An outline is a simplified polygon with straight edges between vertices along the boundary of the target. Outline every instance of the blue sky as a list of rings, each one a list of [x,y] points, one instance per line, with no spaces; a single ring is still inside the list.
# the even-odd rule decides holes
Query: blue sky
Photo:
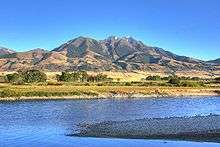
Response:
[[[220,0],[129,0],[71,0],[5,0],[0,2],[0,46],[3,46],[15,49],[18,51],[23,51],[39,47],[41,48],[52,49],[69,40],[79,36],[83,36],[92,37],[96,39],[103,39],[111,35],[120,36],[131,36],[149,45],[161,47],[180,55],[184,55],[206,60],[220,58]]]

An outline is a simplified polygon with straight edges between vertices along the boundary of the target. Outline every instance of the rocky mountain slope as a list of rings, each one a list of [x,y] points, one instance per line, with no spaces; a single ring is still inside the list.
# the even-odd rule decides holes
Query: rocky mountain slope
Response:
[[[219,65],[220,65],[220,57],[219,59],[208,61],[208,63]]]
[[[193,70],[202,71],[211,71],[216,70],[214,65],[210,65],[210,63],[188,57],[176,55],[161,48],[148,46],[130,37],[124,37],[120,38],[112,36],[104,40],[99,41],[91,38],[81,37],[71,40],[65,43],[49,52],[43,49],[37,49],[26,52],[18,53],[13,52],[9,53],[0,53],[0,71],[12,71],[27,68],[35,68],[44,70],[49,71],[60,71],[67,70],[71,71],[76,70],[113,71],[122,70],[131,71],[135,70],[152,71],[160,71],[169,73],[179,71],[189,71]]]
[[[4,47],[0,47],[0,55],[3,55],[15,53],[16,52],[12,50]]]

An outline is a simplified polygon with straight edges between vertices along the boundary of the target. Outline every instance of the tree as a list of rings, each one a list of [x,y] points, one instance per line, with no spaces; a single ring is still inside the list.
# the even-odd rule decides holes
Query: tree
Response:
[[[58,79],[59,81],[70,82],[83,82],[87,81],[88,75],[86,72],[81,72],[81,71],[79,72],[70,73],[68,72],[62,72],[62,73],[59,77],[58,75]]]
[[[11,83],[24,83],[23,76],[21,74],[17,73],[12,73],[14,74],[7,74],[6,77],[7,81]]]
[[[8,76],[1,75],[0,78],[0,83],[7,83],[8,82],[7,77]]]
[[[149,76],[145,79],[148,80],[157,81],[161,80],[161,77],[157,75],[155,76]]]
[[[47,78],[46,74],[45,73],[38,70],[28,70],[22,73],[24,82],[29,83],[42,82],[46,82]]]
[[[94,75],[88,75],[87,72],[83,71],[80,71],[78,72],[71,73],[67,72],[61,72],[63,73],[59,76],[58,74],[57,78],[59,81],[70,82],[93,82],[108,81],[112,81],[112,79],[107,77],[107,75],[100,74]]]
[[[68,72],[62,72],[62,73],[59,77],[58,75],[58,80],[61,81],[67,82],[71,81],[71,74]]]
[[[86,82],[88,78],[88,75],[86,71],[80,71],[79,73],[79,77],[81,81],[82,82]]]

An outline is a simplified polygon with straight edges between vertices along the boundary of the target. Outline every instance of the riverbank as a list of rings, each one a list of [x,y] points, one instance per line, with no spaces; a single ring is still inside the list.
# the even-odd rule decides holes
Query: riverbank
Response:
[[[148,86],[83,86],[61,85],[10,85],[2,84],[0,87],[0,100],[43,100],[58,99],[56,100],[63,99],[86,99],[109,98],[138,98],[143,97],[141,98],[158,97],[171,97],[192,96],[215,96],[220,95],[220,88],[198,88],[176,87],[170,87]]]
[[[104,122],[93,124],[85,124],[81,125],[81,130],[77,133],[71,135],[69,136],[90,137],[113,138],[148,139],[169,139],[178,140],[176,139],[185,140],[199,141],[208,142],[216,142],[220,143],[220,116],[216,115],[211,115],[207,116],[197,116],[185,118],[185,117],[162,118],[142,119],[137,120],[119,121],[112,121]]]

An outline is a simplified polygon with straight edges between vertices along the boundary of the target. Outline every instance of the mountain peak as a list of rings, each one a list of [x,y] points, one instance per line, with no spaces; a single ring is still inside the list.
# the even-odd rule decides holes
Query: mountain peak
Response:
[[[114,36],[110,36],[105,40],[116,40],[120,39],[120,37]]]
[[[45,70],[53,71],[74,70],[99,70],[103,71],[108,70],[126,70],[130,71],[134,70],[151,71],[162,71],[166,72],[185,71],[193,70],[204,71],[204,70],[209,71],[215,69],[217,69],[216,64],[205,64],[209,62],[207,62],[187,57],[174,54],[161,48],[149,46],[146,45],[140,41],[128,36],[123,37],[111,36],[104,40],[96,40],[92,38],[81,36],[77,37],[77,38],[70,40],[58,47],[53,50],[48,52],[43,49],[39,48],[26,52],[18,53],[14,56],[5,56],[1,58],[0,62],[2,62],[2,68],[0,65],[0,69],[11,70],[27,67],[33,67],[39,68]],[[3,52],[2,54],[9,54],[15,52],[4,47],[0,48],[0,53]],[[218,62],[218,60],[212,62]]]

